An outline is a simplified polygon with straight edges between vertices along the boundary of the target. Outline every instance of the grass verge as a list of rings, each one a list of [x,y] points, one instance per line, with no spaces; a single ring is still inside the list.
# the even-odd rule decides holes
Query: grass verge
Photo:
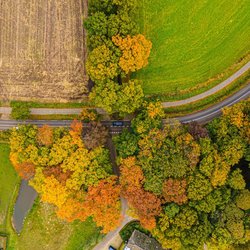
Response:
[[[29,118],[31,120],[70,120],[79,119],[79,115],[71,114],[73,115],[66,115],[55,114],[51,115],[30,115]]]
[[[12,231],[9,237],[9,249],[22,250],[22,249],[29,250],[49,250],[53,249],[60,250],[76,250],[80,249],[89,250],[101,240],[103,236],[100,232],[100,229],[96,227],[94,223],[90,218],[83,222],[76,221],[71,223],[68,223],[57,218],[53,206],[45,203],[40,203],[38,199],[37,199],[32,209],[26,219],[24,225],[24,227],[19,237]]]
[[[19,182],[19,179],[9,159],[9,155],[10,149],[8,144],[0,143],[0,232],[6,232],[6,225],[8,214],[9,209],[11,202],[12,201],[15,188]]]
[[[224,88],[220,91],[215,94],[201,100],[188,104],[174,107],[166,108],[164,110],[168,117],[172,117],[181,116],[200,111],[210,107],[222,101],[231,96],[235,93],[249,84],[250,80],[250,72],[247,72],[227,87]]]
[[[11,101],[10,104],[11,107],[16,104],[21,104],[25,103],[29,108],[82,108],[87,106],[87,107],[91,106],[91,103],[89,102],[73,103],[47,103],[33,102],[15,101]]]

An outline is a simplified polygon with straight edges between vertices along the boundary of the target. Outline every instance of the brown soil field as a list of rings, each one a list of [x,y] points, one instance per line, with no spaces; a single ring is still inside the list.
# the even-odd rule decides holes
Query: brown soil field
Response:
[[[22,100],[66,101],[75,100],[80,100],[87,92],[86,84],[88,79],[87,78],[85,69],[86,51],[86,45],[85,32],[83,28],[83,19],[87,14],[87,0],[0,0],[0,99],[5,100],[11,100],[15,99]]]

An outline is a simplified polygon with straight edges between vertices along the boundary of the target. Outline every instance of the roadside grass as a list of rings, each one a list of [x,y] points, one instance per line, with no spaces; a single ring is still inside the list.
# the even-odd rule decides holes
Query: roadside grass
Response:
[[[134,75],[142,81],[144,91],[146,95],[157,95],[163,101],[167,101],[184,99],[200,93],[216,85],[224,79],[231,75],[240,68],[249,60],[250,41],[250,33],[248,28],[250,24],[250,20],[248,14],[250,10],[250,6],[247,0],[240,0],[230,1],[224,0],[220,1],[214,0],[207,1],[199,0],[192,0],[188,1],[182,0],[173,1],[159,0],[138,0],[138,11],[135,16],[135,21],[139,23],[143,34],[152,41],[153,46],[148,66],[143,69]]]
[[[33,120],[70,120],[79,119],[79,115],[74,114],[68,115],[52,114],[54,115],[30,115],[28,119]]]
[[[82,108],[87,106],[87,107],[91,106],[91,103],[86,101],[86,102],[77,103],[71,102],[73,103],[48,103],[34,102],[16,101],[12,100],[9,105],[12,107],[16,104],[25,104],[30,108]]]
[[[18,184],[19,183],[19,179],[9,159],[9,154],[10,150],[9,145],[4,143],[0,143],[0,232],[6,233],[6,224],[8,216],[8,212],[10,207],[11,202],[13,198],[15,188]]]
[[[247,72],[242,76],[232,83],[227,87],[224,88],[220,91],[213,95],[209,96],[208,97],[192,103],[184,105],[173,107],[168,108],[164,108],[165,114],[166,112],[167,117],[174,117],[181,116],[189,114],[203,110],[212,106],[224,100],[232,95],[249,84],[250,82],[250,72]]]
[[[27,217],[25,221],[23,229],[19,237],[18,235],[12,231],[10,238],[9,245],[9,249],[22,250],[35,250],[49,250],[53,249],[62,250],[66,249],[69,250],[89,250],[101,240],[103,236],[100,232],[100,229],[96,227],[93,221],[89,218],[86,222],[82,222],[76,221],[77,222],[68,223],[57,218],[55,211],[53,206],[46,203],[40,203],[38,199],[37,199],[32,209]]]

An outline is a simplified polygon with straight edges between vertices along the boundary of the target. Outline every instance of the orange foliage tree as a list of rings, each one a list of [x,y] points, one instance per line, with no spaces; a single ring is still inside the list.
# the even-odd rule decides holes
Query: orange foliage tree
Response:
[[[38,128],[37,139],[38,143],[46,146],[50,146],[53,142],[53,130],[50,126],[46,125],[44,125],[40,128]]]
[[[180,205],[186,203],[188,199],[187,200],[186,189],[187,183],[185,179],[180,180],[171,178],[167,180],[166,180],[163,185],[163,196],[166,202],[174,202]]]
[[[24,163],[13,164],[15,169],[20,177],[23,179],[28,180],[34,176],[35,172],[35,165],[32,163],[26,162],[22,162]]]
[[[155,216],[159,215],[161,211],[161,202],[159,198],[155,195],[153,193],[144,191],[143,186],[144,178],[143,173],[140,166],[136,165],[136,161],[135,157],[128,157],[122,161],[120,182],[122,191],[122,195],[127,199],[129,203],[134,209],[139,218],[142,225],[143,226],[148,229],[152,229],[155,228],[156,224]]]
[[[112,230],[118,226],[121,220],[120,207],[119,199],[120,197],[120,188],[117,184],[117,178],[113,176],[106,179],[100,181],[97,186],[93,186],[89,187],[88,191],[85,202],[86,200],[87,207],[91,208],[90,211],[97,225],[103,227],[102,233],[106,233]]]
[[[112,37],[112,40],[115,45],[118,46],[122,53],[122,55],[119,60],[119,65],[123,71],[127,74],[130,72],[134,72],[144,67],[148,64],[148,57],[149,57],[152,46],[152,45],[151,41],[147,40],[143,35],[139,34],[138,35],[131,37],[129,34],[126,38],[122,38],[122,37],[118,35]]]

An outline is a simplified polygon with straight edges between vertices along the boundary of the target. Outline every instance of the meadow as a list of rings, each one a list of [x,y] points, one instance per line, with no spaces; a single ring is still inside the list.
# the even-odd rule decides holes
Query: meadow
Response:
[[[6,227],[6,223],[8,211],[17,185],[18,183],[18,178],[16,173],[14,169],[9,160],[9,154],[10,150],[8,144],[6,144],[0,143],[0,232],[5,232]]]
[[[139,72],[134,76],[143,81],[143,87],[145,94],[152,95],[161,96],[161,100],[175,100],[187,98],[202,92],[214,86],[235,72],[249,60],[250,40],[250,33],[249,29],[250,21],[249,17],[250,7],[248,0],[237,0],[233,1],[223,0],[219,1],[215,0],[191,0],[187,1],[181,0],[172,1],[168,0],[138,0],[138,11],[135,16],[135,21],[139,22],[141,31],[153,44],[148,66]]]

